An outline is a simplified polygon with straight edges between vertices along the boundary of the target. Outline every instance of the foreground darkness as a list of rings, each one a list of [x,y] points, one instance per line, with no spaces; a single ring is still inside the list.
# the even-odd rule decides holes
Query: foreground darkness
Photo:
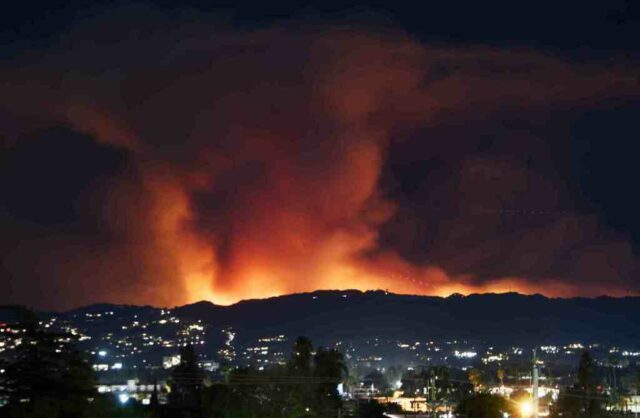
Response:
[[[379,10],[333,18],[333,13],[296,13],[276,19],[249,18],[197,7],[184,14],[144,4],[115,8],[98,7],[63,26],[52,17],[29,38],[23,29],[15,29],[0,67],[0,147],[0,279],[4,288],[0,302],[20,302],[44,308],[63,308],[99,301],[170,306],[204,299],[220,303],[321,289],[382,289],[419,295],[514,291],[558,296],[638,294],[638,200],[634,195],[640,98],[637,47],[630,39],[628,9],[602,10],[586,5],[572,20],[578,33],[565,37],[558,20],[573,15],[562,8],[550,20],[556,45],[527,25],[508,43],[450,15],[451,40],[437,24],[431,36],[406,14]],[[601,19],[606,37],[575,39]],[[512,15],[506,24],[518,27]]]

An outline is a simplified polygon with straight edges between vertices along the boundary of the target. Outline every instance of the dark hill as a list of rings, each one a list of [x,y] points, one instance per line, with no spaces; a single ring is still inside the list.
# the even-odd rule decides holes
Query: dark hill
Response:
[[[240,331],[240,336],[248,339],[279,333],[290,335],[307,335],[316,341],[332,341],[344,339],[360,339],[383,335],[400,340],[438,338],[466,339],[509,344],[517,343],[524,345],[580,341],[585,342],[606,342],[612,344],[637,344],[640,333],[640,297],[615,298],[609,297],[587,298],[548,298],[540,295],[500,294],[478,294],[467,296],[454,295],[447,298],[399,295],[378,291],[319,291],[311,293],[289,295],[267,299],[243,301],[231,306],[217,306],[206,301],[175,308],[174,313],[179,316],[197,318],[216,326],[231,326]]]

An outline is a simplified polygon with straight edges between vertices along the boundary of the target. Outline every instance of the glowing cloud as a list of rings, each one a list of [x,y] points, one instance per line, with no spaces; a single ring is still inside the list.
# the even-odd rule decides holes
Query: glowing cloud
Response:
[[[603,286],[578,286],[554,276],[513,277],[509,275],[486,277],[470,268],[450,268],[457,250],[448,250],[421,263],[409,261],[397,251],[380,245],[380,231],[398,216],[400,204],[381,187],[381,176],[389,153],[402,138],[427,126],[464,125],[467,120],[487,118],[509,109],[557,108],[618,97],[638,97],[639,89],[630,70],[573,64],[533,52],[515,52],[490,48],[437,48],[421,44],[402,33],[334,28],[303,32],[290,29],[247,32],[162,24],[146,38],[122,44],[103,39],[102,45],[92,41],[111,18],[91,29],[80,29],[40,60],[24,59],[4,67],[0,106],[6,114],[21,114],[43,126],[62,125],[91,136],[100,146],[114,148],[126,154],[128,168],[109,178],[104,207],[99,210],[102,230],[110,236],[107,244],[88,245],[83,239],[75,242],[64,236],[31,243],[13,253],[14,261],[8,268],[15,299],[27,299],[26,290],[14,282],[19,275],[32,274],[43,276],[41,286],[84,290],[70,301],[52,300],[55,305],[106,299],[117,302],[175,304],[205,299],[220,303],[319,289],[384,289],[405,293],[445,295],[455,292],[496,291],[544,292],[552,295],[597,294]],[[501,204],[519,185],[518,168],[509,162],[488,163],[483,159],[469,160],[452,176],[467,194],[453,198],[470,208],[478,202],[471,185],[465,185],[465,175],[502,178],[500,185],[488,184],[485,192]],[[492,257],[492,250],[478,248],[478,252],[461,248],[459,266],[473,266],[475,257]],[[19,261],[36,252],[49,254],[40,258],[36,270]],[[424,137],[425,155],[448,139]],[[604,242],[603,253],[618,253],[618,241]],[[451,242],[466,232],[451,224]],[[624,282],[606,291],[623,294]],[[28,127],[19,124],[12,132],[24,132]],[[22,141],[17,134],[9,143]],[[48,250],[54,241],[58,250]]]

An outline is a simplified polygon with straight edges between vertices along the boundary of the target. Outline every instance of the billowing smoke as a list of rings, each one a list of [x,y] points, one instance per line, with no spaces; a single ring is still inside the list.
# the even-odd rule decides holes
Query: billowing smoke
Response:
[[[485,47],[461,48],[425,45],[400,32],[322,26],[301,30],[293,23],[277,28],[243,32],[213,20],[203,24],[145,16],[127,20],[115,15],[84,24],[51,48],[17,57],[1,69],[0,110],[4,139],[2,236],[4,299],[60,307],[101,300],[170,305],[205,299],[220,303],[318,289],[359,288],[422,294],[511,290],[555,295],[621,293],[638,288],[631,280],[638,263],[625,236],[606,235],[592,215],[574,215],[561,177],[527,164],[526,154],[544,155],[550,144],[566,142],[569,123],[586,110],[639,97],[636,68],[611,68],[601,64],[580,64],[537,53]],[[533,223],[503,221],[515,209],[552,213]],[[477,151],[487,128],[508,154]],[[438,161],[433,170],[399,175],[394,169]],[[409,182],[417,191],[403,193],[400,184]]]

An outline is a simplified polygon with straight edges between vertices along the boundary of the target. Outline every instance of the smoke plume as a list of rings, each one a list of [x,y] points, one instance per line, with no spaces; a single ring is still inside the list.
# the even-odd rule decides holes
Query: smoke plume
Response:
[[[566,182],[554,169],[527,164],[527,155],[545,156],[568,141],[567,127],[581,114],[598,106],[611,106],[640,96],[636,68],[572,62],[538,52],[485,46],[465,47],[438,46],[421,43],[399,30],[324,26],[301,30],[292,22],[277,28],[243,31],[214,20],[201,24],[147,16],[128,20],[117,14],[83,24],[52,47],[16,57],[1,68],[0,119],[3,123],[4,195],[0,223],[7,233],[1,238],[5,299],[56,308],[97,301],[174,305],[204,299],[219,303],[320,289],[384,289],[405,293],[446,295],[455,292],[516,291],[563,295],[623,294],[637,290],[637,261],[627,237],[608,230],[593,215],[570,212],[577,206]],[[477,150],[487,131],[506,153]],[[420,163],[435,164],[429,171],[394,173]]]

